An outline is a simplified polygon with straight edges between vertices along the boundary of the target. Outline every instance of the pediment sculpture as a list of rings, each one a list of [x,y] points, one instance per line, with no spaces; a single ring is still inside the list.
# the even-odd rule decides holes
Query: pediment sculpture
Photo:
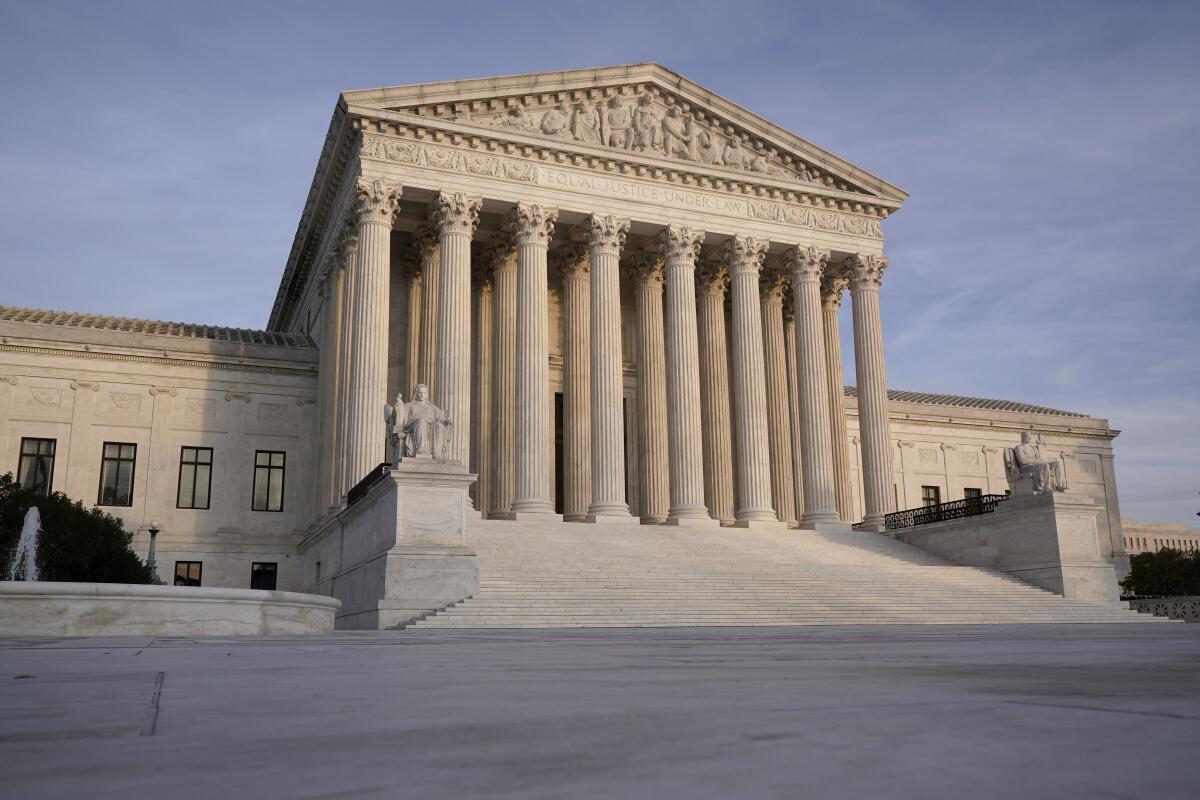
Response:
[[[420,383],[414,390],[414,400],[405,403],[401,394],[397,394],[394,404],[385,405],[385,420],[393,465],[405,458],[444,460],[448,438],[446,434],[451,421],[448,413],[429,402],[429,387]]]
[[[1042,450],[1040,435],[1035,443],[1028,431],[1022,431],[1021,436],[1021,443],[1012,448],[1006,448],[1003,452],[1006,476],[1014,495],[1033,493],[1038,494],[1059,491],[1067,491],[1068,487],[1064,466],[1062,460],[1046,458]]]
[[[536,99],[523,97],[511,99],[507,108],[497,111],[469,112],[461,105],[456,107],[452,117],[456,122],[512,129],[521,133],[578,142],[590,146],[605,147],[710,165],[746,172],[790,178],[813,184],[821,183],[817,173],[804,164],[785,164],[771,153],[760,151],[757,142],[701,110],[682,107],[671,98],[647,92],[635,96],[619,95],[603,99],[555,102],[547,107],[536,107]],[[412,113],[414,109],[400,109]]]

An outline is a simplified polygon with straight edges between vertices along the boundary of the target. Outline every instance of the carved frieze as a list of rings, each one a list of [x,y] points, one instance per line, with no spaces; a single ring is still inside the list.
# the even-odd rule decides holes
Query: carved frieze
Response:
[[[361,157],[454,171],[535,184],[538,180],[538,168],[536,164],[497,156],[466,152],[454,148],[433,146],[420,143],[373,135],[363,135]]]
[[[62,393],[60,389],[44,388],[31,388],[27,404],[50,407],[56,407],[61,405],[61,399]]]
[[[883,238],[879,221],[865,217],[841,213],[835,211],[763,201],[749,200],[749,216],[756,219],[809,228],[816,230],[874,238]]]
[[[140,411],[142,395],[131,393],[114,393],[110,394],[111,402],[114,408],[125,411]]]

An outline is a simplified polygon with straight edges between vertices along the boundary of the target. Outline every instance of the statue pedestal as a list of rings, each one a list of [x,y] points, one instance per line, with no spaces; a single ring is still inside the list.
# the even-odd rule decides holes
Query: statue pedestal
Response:
[[[381,629],[395,627],[472,596],[478,590],[479,574],[476,555],[465,545],[465,522],[470,504],[467,491],[477,478],[460,463],[424,458],[404,458],[362,497],[335,516],[321,521],[299,545],[303,573],[311,583],[304,591],[334,597],[343,601],[336,620],[337,629]]]

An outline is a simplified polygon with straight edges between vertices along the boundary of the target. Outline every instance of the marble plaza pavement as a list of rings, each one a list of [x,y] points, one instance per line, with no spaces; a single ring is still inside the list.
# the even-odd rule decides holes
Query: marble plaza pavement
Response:
[[[472,797],[671,798],[777,797],[1002,798],[1194,797],[1200,770],[1194,751],[1200,728],[1200,625],[887,626],[760,628],[369,632],[313,637],[218,639],[0,639],[0,771],[6,798],[265,797],[310,798]]]

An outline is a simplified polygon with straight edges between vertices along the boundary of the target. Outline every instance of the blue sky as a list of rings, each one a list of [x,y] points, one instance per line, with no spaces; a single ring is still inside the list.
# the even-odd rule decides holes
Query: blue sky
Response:
[[[978,3],[946,2],[428,3],[8,2],[0,10],[0,303],[252,327],[264,326],[338,91],[343,89],[644,61],[663,64],[912,193],[902,211],[884,223],[891,263],[882,294],[890,386],[896,388],[1002,397],[1102,415],[1123,432],[1115,447],[1123,513],[1140,519],[1197,522],[1200,494],[1200,190],[1200,4],[1180,2]]]

